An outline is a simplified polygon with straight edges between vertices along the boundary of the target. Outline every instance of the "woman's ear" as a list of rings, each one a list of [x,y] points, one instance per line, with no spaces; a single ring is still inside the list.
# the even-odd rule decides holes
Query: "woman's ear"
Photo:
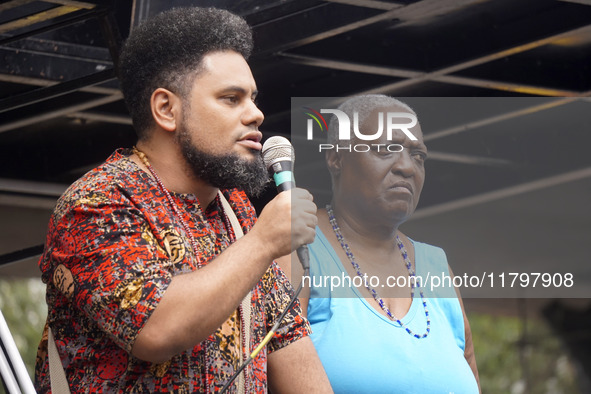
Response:
[[[157,88],[152,94],[150,101],[152,115],[154,120],[158,126],[166,131],[171,132],[176,131],[177,123],[181,116],[182,103],[180,97],[168,90],[163,88]]]
[[[325,152],[325,158],[328,170],[333,178],[340,176],[341,166],[341,162],[342,156],[335,150],[330,149]]]

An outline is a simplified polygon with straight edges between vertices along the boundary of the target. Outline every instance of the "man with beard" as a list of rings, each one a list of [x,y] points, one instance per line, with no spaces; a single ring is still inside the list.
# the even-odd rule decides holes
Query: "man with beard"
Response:
[[[263,189],[268,179],[262,160],[259,128],[264,116],[254,103],[257,87],[246,61],[253,47],[250,29],[244,20],[228,12],[214,9],[189,8],[169,10],[145,22],[132,32],[121,52],[120,81],[139,139],[134,149],[118,149],[107,161],[78,180],[61,196],[50,222],[46,246],[40,265],[47,288],[48,319],[36,366],[36,385],[40,392],[48,392],[58,374],[49,367],[57,362],[73,392],[216,392],[227,382],[263,339],[291,298],[293,290],[274,260],[313,240],[316,208],[308,191],[298,189],[280,194],[265,207],[258,219],[244,191],[254,195]],[[238,377],[230,392],[267,392],[268,386],[275,392],[330,392],[330,386],[309,337],[309,327],[296,303],[268,344]],[[55,343],[58,358],[46,355]]]

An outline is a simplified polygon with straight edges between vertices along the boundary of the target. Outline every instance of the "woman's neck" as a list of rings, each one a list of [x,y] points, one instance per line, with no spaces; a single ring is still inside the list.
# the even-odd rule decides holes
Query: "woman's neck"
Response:
[[[395,245],[395,238],[398,231],[398,224],[388,220],[384,220],[383,216],[372,215],[368,210],[350,207],[333,199],[331,203],[332,209],[337,223],[345,239],[356,240],[355,242],[373,248],[382,248],[387,247],[388,249]]]

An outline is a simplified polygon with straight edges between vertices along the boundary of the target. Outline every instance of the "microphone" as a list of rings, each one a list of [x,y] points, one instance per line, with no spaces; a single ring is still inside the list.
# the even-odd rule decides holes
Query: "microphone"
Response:
[[[276,186],[279,193],[291,189],[295,187],[295,179],[293,173],[293,168],[295,160],[295,155],[293,147],[287,138],[280,136],[272,136],[263,144],[262,151],[263,161],[269,172],[273,174]],[[309,253],[307,245],[303,245],[298,247],[296,252],[305,271],[309,269]]]
[[[293,147],[287,138],[279,136],[272,136],[263,144],[262,151],[263,162],[271,174],[272,172],[278,192],[289,190],[295,187],[295,180],[293,174],[293,167],[295,160],[295,155]]]

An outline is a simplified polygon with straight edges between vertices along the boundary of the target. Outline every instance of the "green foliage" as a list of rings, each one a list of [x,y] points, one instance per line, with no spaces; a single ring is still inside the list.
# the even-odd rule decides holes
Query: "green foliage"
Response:
[[[38,344],[39,344],[47,315],[47,306],[45,300],[45,286],[40,279],[12,279],[0,278],[0,308],[10,330],[18,349],[32,379],[34,375],[34,368],[36,357]]]
[[[472,331],[481,384],[482,392],[487,394],[506,393],[517,394],[521,393],[534,394],[541,393],[564,394],[576,394],[580,392],[577,386],[575,366],[559,340],[541,319],[528,318],[526,326],[518,317],[497,316],[481,314],[469,314],[469,319]]]

